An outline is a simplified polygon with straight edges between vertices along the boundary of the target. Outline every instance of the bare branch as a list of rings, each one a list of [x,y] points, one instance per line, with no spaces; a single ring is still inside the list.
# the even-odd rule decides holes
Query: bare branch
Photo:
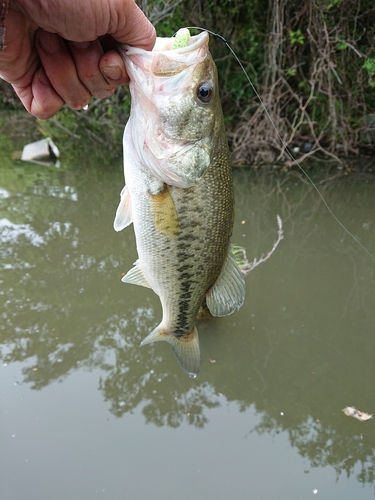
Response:
[[[283,233],[282,220],[279,215],[277,215],[278,231],[278,237],[272,248],[265,256],[263,253],[259,260],[255,258],[253,262],[249,263],[247,257],[245,248],[238,246],[234,246],[232,251],[237,262],[243,274],[247,276],[254,268],[268,260],[275,251],[278,246],[280,242],[284,237]]]

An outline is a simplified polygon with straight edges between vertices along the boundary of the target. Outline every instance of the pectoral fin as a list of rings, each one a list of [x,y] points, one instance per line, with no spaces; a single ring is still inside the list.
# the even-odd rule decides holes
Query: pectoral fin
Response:
[[[221,272],[217,280],[206,295],[206,300],[208,308],[213,316],[225,316],[230,314],[241,307],[244,301],[245,295],[245,280],[232,254],[231,249],[230,248]]]
[[[130,269],[122,279],[121,281],[126,283],[135,284],[137,285],[146,287],[151,288],[151,287],[145,275],[140,263],[139,259],[134,263],[134,267]]]
[[[200,351],[198,333],[196,328],[190,333],[180,336],[171,335],[160,325],[155,329],[139,344],[142,346],[157,341],[167,341],[172,347],[179,363],[181,367],[190,377],[195,378],[199,374],[201,363]]]
[[[132,223],[132,216],[131,201],[129,193],[127,186],[125,186],[122,191],[120,196],[121,196],[120,202],[116,212],[114,223],[114,227],[115,231],[120,231]]]
[[[150,194],[152,211],[155,225],[158,231],[163,235],[169,238],[172,238],[176,236],[179,229],[178,217],[174,201],[170,193],[168,186],[165,185],[164,189],[158,194]]]

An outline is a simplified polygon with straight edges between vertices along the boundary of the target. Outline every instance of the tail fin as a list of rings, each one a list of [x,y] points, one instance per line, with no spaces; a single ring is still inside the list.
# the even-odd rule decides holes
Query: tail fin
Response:
[[[166,341],[171,344],[178,361],[182,369],[192,378],[196,378],[200,370],[201,362],[199,342],[198,333],[196,328],[190,333],[180,337],[169,334],[160,325],[155,329],[141,342],[141,346],[157,341]]]

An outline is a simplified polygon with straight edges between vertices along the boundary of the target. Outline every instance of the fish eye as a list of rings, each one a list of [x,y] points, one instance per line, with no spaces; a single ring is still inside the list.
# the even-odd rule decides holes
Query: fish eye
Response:
[[[213,94],[213,90],[212,85],[208,82],[203,82],[197,87],[196,94],[198,98],[201,102],[205,104],[210,102],[211,99]]]

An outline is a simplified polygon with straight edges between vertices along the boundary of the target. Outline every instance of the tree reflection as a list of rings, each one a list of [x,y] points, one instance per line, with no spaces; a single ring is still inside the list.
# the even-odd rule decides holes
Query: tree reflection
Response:
[[[101,173],[93,167],[88,176],[51,171],[20,195],[5,184],[1,186],[8,194],[0,200],[0,249],[1,309],[0,346],[2,363],[23,362],[23,382],[40,389],[78,369],[100,369],[99,389],[117,418],[141,406],[146,423],[177,428],[183,421],[202,429],[208,422],[207,410],[221,406],[223,397],[238,404],[241,412],[253,406],[262,418],[254,433],[288,433],[290,442],[314,466],[332,465],[338,473],[352,474],[355,464],[361,463],[360,482],[374,483],[375,452],[371,422],[363,424],[348,419],[340,411],[344,405],[370,402],[375,369],[372,358],[374,314],[368,295],[374,284],[374,273],[358,256],[358,249],[342,245],[337,235],[324,240],[331,229],[322,225],[321,202],[314,199],[313,192],[290,179],[242,174],[237,187],[237,207],[240,222],[235,229],[235,242],[243,244],[243,233],[252,235],[248,256],[259,256],[273,242],[275,213],[280,213],[284,220],[285,240],[271,260],[249,277],[247,305],[232,317],[200,322],[198,326],[204,358],[201,376],[192,382],[179,370],[170,349],[157,345],[139,349],[140,342],[160,319],[160,305],[150,290],[122,285],[120,272],[126,272],[136,258],[131,230],[117,235],[111,228],[122,180],[121,171]],[[334,192],[339,202],[351,196],[351,214],[359,207],[358,190]],[[334,274],[338,253],[345,248],[344,273]],[[373,206],[367,200],[365,209],[353,217],[365,218]],[[361,187],[360,200],[373,194]],[[319,267],[323,275],[315,279]],[[333,193],[330,184],[326,193]],[[319,226],[323,227],[318,239]]]

